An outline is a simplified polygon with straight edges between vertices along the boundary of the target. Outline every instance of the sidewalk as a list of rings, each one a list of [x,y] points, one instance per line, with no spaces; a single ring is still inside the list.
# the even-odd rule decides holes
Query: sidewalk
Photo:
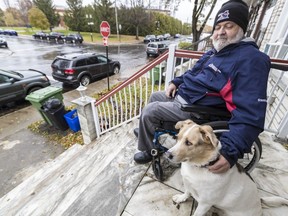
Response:
[[[30,124],[42,119],[40,114],[32,105],[27,107],[0,117],[0,198],[4,195],[35,173],[40,168],[48,162],[52,161],[66,150],[59,144],[49,142],[46,138],[32,132],[27,128]],[[94,93],[107,89],[107,80],[106,78],[90,84],[86,91],[86,95],[91,95]],[[71,101],[80,97],[80,93],[76,89],[63,94],[63,103],[67,106],[72,105]],[[111,77],[110,78],[110,86],[111,86],[119,82],[119,79],[123,79],[120,73]],[[125,71],[128,77],[135,72],[137,68],[132,69],[134,70]]]

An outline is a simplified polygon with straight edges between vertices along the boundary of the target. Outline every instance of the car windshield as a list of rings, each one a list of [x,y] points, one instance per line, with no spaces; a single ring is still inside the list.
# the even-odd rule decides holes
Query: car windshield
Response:
[[[56,59],[53,64],[54,65],[58,67],[60,69],[65,69],[69,67],[71,61],[70,60],[62,59]]]

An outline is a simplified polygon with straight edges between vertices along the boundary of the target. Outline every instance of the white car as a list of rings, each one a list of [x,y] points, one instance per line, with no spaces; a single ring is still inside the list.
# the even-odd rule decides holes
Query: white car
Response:
[[[0,37],[0,47],[3,46],[5,46],[7,49],[8,45],[6,39],[4,37]]]

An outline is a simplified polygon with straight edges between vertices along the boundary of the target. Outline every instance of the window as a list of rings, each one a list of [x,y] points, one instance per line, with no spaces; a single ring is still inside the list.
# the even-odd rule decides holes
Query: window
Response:
[[[69,68],[70,62],[69,60],[60,59],[56,59],[54,63],[52,64],[55,65],[60,69],[64,69]]]
[[[77,61],[75,66],[78,67],[87,65],[86,64],[86,59],[81,59]]]
[[[98,56],[98,59],[99,63],[107,63],[107,61],[106,57],[102,56]]]
[[[87,65],[97,64],[98,62],[98,58],[95,56],[88,58],[87,61]]]
[[[0,74],[0,84],[6,83],[10,81],[8,77],[4,75]]]

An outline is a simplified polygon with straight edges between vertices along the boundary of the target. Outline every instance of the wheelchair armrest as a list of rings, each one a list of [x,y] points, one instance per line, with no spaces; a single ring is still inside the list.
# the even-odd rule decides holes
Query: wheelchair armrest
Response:
[[[181,110],[184,111],[189,112],[193,112],[203,114],[207,114],[224,117],[231,117],[231,113],[225,108],[206,106],[191,104],[182,104],[181,106]]]

